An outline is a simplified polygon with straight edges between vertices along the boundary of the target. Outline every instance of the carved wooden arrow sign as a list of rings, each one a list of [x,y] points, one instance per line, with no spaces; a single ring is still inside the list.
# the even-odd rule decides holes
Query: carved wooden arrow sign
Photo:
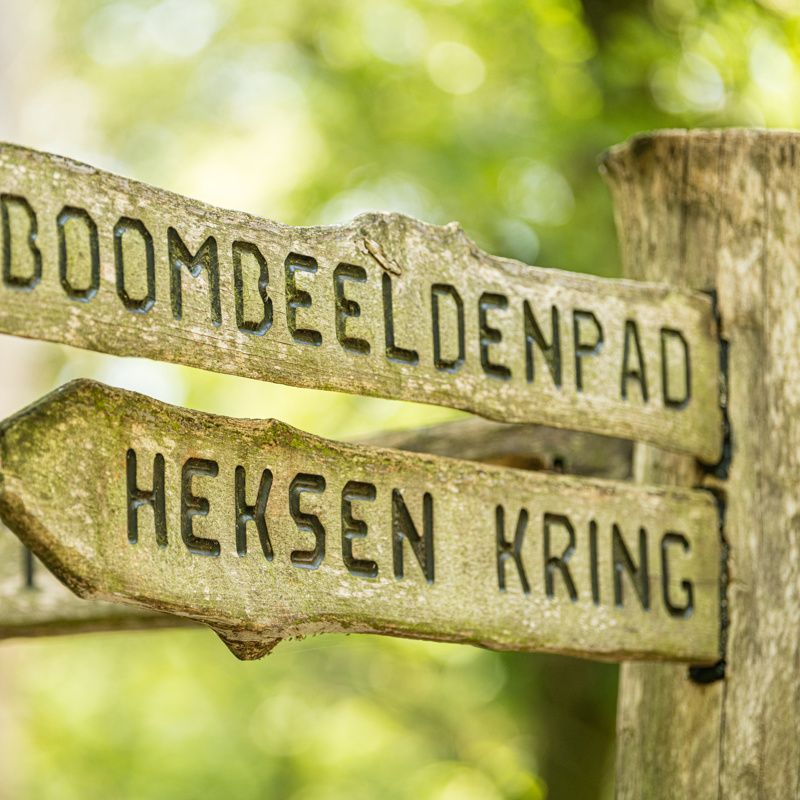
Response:
[[[328,631],[364,632],[476,644],[496,649],[547,650],[610,659],[646,658],[713,662],[718,658],[720,626],[720,551],[716,502],[705,492],[557,476],[320,440],[279,423],[232,420],[179,409],[130,393],[82,380],[68,385],[0,425],[0,511],[8,526],[76,593],[175,613],[209,624],[241,659],[261,656],[283,637]]]
[[[62,158],[0,144],[0,332],[60,342],[118,355],[134,355],[259,379],[449,406],[507,422],[533,422],[649,442],[715,463],[722,455],[718,329],[709,296],[645,283],[609,280],[533,267],[483,254],[455,224],[438,228],[398,214],[365,214],[346,225],[297,229],[245,214],[221,210]]]
[[[558,471],[568,474],[624,480],[630,478],[633,444],[628,441],[585,433],[525,424],[504,424],[473,417],[415,430],[391,431],[373,435],[360,443],[376,447],[384,447],[527,469]],[[192,624],[190,620],[171,614],[161,614],[122,604],[80,599],[71,592],[40,564],[39,560],[0,521],[0,639],[23,636],[30,637],[80,632],[162,628]]]
[[[360,443],[378,447],[384,447],[528,469],[559,471],[569,474],[625,480],[630,477],[633,445],[629,441],[590,434],[527,424],[504,424],[473,417],[415,430],[391,431],[373,435]],[[79,632],[161,628],[192,624],[190,620],[171,614],[161,614],[122,604],[81,599],[73,594],[49,572],[0,521],[0,639],[21,636],[30,637]]]

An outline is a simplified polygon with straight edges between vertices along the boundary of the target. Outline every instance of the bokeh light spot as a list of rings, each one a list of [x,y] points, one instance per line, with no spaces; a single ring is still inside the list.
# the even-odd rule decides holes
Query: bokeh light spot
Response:
[[[522,261],[529,264],[534,264],[539,252],[540,243],[536,232],[522,220],[514,219],[502,219],[497,226],[498,236],[502,250],[502,255]]]
[[[522,158],[510,161],[501,173],[498,182],[498,188],[506,208],[512,214],[535,223],[556,226],[565,224],[572,214],[574,207],[574,196],[568,183],[561,173],[544,163],[530,159]]]
[[[677,72],[677,88],[695,110],[712,111],[721,109],[725,103],[725,88],[724,83],[716,67],[707,59],[693,52],[685,52],[679,64]]]
[[[427,66],[431,79],[438,88],[446,92],[456,95],[464,95],[473,92],[481,86],[485,77],[485,66],[479,55],[468,46],[455,42],[439,42],[430,51],[427,58]]]
[[[148,12],[145,21],[147,31],[151,40],[164,52],[179,57],[188,57],[202,50],[211,40],[217,28],[218,17],[214,4],[208,0],[164,0]]]
[[[83,35],[86,52],[97,63],[107,66],[122,66],[135,61],[145,49],[146,43],[142,34],[142,25],[145,13],[135,5],[124,1],[103,7],[90,17],[84,26]]]
[[[400,4],[387,2],[369,5],[363,19],[362,31],[364,40],[369,49],[380,59],[395,65],[407,65],[420,60],[426,48],[428,34],[426,25],[421,15],[412,9]]]
[[[788,53],[777,43],[765,37],[759,37],[752,44],[749,55],[749,70],[754,80],[762,90],[773,93],[787,93],[792,90],[794,78],[794,66]]]

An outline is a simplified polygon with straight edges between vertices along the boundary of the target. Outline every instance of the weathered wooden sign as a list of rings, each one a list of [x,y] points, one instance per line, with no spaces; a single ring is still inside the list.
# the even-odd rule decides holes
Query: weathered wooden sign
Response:
[[[330,631],[366,632],[470,643],[498,649],[546,650],[615,659],[648,658],[710,662],[718,659],[720,624],[720,551],[716,502],[708,493],[550,475],[321,440],[280,423],[234,420],[187,411],[85,380],[70,384],[0,425],[1,510],[5,522],[76,593],[173,612],[209,624],[241,659],[261,656],[283,637]]]
[[[646,441],[715,463],[722,453],[723,423],[719,405],[719,346],[711,299],[703,294],[643,283],[609,280],[538,268],[484,254],[454,224],[438,228],[398,214],[366,214],[343,226],[293,228],[246,214],[224,211],[65,159],[0,144],[0,332],[60,342],[119,355],[135,355],[271,381],[451,406],[503,421],[535,422]]]
[[[376,447],[385,447],[529,469],[546,470],[622,480],[629,478],[631,473],[632,444],[628,441],[584,433],[524,424],[504,424],[474,417],[415,430],[392,431],[374,435],[361,442]],[[163,614],[127,605],[79,598],[54,577],[24,545],[0,521],[0,638],[62,634],[80,632],[162,628],[194,624],[189,619],[172,614]]]

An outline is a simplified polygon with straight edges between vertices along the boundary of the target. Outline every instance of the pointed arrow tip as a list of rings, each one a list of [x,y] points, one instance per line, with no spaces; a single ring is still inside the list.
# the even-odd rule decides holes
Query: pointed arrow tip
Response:
[[[247,661],[258,660],[267,655],[280,643],[281,639],[244,639],[232,638],[231,632],[223,632],[215,630],[220,639],[239,660]]]

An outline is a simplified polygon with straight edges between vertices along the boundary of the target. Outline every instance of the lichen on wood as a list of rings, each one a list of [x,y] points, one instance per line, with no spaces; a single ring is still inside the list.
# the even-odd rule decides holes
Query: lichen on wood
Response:
[[[617,751],[617,797],[621,800],[691,798],[797,798],[800,755],[800,685],[797,674],[800,645],[800,559],[798,555],[798,486],[800,482],[800,352],[796,347],[800,301],[800,205],[798,199],[800,136],[797,132],[752,130],[718,131],[667,131],[638,137],[608,153],[603,165],[613,192],[625,275],[635,279],[666,281],[676,286],[716,292],[723,336],[728,343],[727,406],[731,430],[731,459],[725,480],[703,474],[691,460],[639,446],[635,459],[638,477],[648,483],[713,485],[725,500],[724,536],[729,546],[727,604],[729,622],[723,679],[702,686],[690,680],[687,670],[670,665],[624,665],[621,672]]]

